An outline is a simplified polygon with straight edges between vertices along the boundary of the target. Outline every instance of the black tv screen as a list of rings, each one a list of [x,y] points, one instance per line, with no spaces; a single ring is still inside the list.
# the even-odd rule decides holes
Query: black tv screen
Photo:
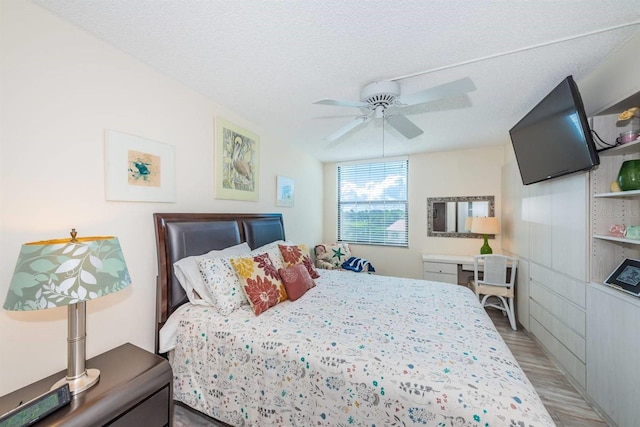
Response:
[[[599,157],[590,130],[581,97],[576,84],[572,76],[568,76],[541,101],[509,131],[523,183],[526,185],[581,171],[589,170],[599,164]]]

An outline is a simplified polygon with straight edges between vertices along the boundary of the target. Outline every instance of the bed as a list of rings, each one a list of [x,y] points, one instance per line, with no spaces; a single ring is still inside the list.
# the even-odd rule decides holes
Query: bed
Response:
[[[295,301],[285,300],[256,316],[248,303],[224,315],[209,305],[192,303],[174,274],[173,263],[183,258],[236,246],[245,242],[255,252],[286,239],[281,214],[154,214],[158,254],[158,292],[156,350],[161,355],[167,350],[174,374],[174,399],[227,424],[238,426],[288,425],[293,426],[403,426],[407,425],[462,426],[553,426],[553,422],[536,392],[472,292],[466,288],[450,284],[319,269],[320,277],[314,279],[315,286]]]

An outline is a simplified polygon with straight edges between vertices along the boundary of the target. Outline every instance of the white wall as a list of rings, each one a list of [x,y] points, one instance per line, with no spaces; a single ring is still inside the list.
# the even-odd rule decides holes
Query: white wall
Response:
[[[368,259],[373,263],[378,274],[404,277],[423,278],[422,253],[470,255],[478,253],[482,243],[482,239],[431,237],[427,236],[427,197],[474,196],[495,195],[495,215],[500,219],[501,205],[501,170],[504,158],[503,144],[490,147],[459,151],[414,154],[409,157],[409,248],[396,248],[362,245],[352,245],[352,250],[356,256]],[[324,164],[324,242],[331,242],[337,240],[337,197],[336,164]],[[499,234],[496,239],[488,242],[496,253],[501,252],[501,239]]]
[[[156,253],[152,213],[172,211],[193,212],[284,212],[287,239],[312,245],[322,240],[322,200],[316,196],[322,189],[322,165],[246,120],[239,114],[229,111],[29,2],[19,1],[0,1],[1,75],[0,170],[0,301],[4,300],[21,244],[36,240],[67,237],[70,229],[75,226],[81,236],[112,235],[119,237],[133,282],[127,290],[88,303],[88,357],[94,356],[127,341],[152,351],[154,344]],[[175,145],[177,203],[105,202],[103,141],[105,129],[112,129]],[[0,310],[0,396],[66,367],[66,308],[58,308],[33,312],[13,312]],[[258,202],[223,201],[214,199],[214,117],[218,115],[261,135],[260,198]],[[276,208],[275,203],[275,183],[277,174],[294,178],[296,187],[295,208]]]

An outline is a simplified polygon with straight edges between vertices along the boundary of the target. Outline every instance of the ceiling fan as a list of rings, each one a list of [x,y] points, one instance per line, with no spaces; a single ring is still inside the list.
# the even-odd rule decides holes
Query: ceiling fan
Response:
[[[420,91],[407,96],[401,96],[400,86],[398,82],[392,80],[373,82],[366,85],[361,92],[361,101],[350,101],[330,99],[317,100],[314,104],[359,108],[368,111],[323,139],[329,141],[334,141],[354,129],[376,118],[386,119],[389,124],[409,140],[422,134],[423,130],[418,127],[397,110],[411,106],[463,94],[475,90],[475,86],[471,79],[467,77]],[[394,107],[391,111],[387,111],[390,107]]]

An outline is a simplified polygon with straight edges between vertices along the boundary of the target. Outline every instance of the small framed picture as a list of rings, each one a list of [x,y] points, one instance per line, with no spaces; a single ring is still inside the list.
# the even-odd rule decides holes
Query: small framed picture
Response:
[[[286,207],[294,207],[294,183],[293,179],[281,176],[277,176],[277,183],[276,205]]]
[[[606,284],[634,295],[636,296],[640,296],[640,260],[632,259],[625,259],[609,276],[605,281]]]
[[[105,144],[106,200],[115,201],[166,202],[175,202],[176,195],[175,176],[175,150],[173,146],[141,137],[107,129],[105,133]]]

